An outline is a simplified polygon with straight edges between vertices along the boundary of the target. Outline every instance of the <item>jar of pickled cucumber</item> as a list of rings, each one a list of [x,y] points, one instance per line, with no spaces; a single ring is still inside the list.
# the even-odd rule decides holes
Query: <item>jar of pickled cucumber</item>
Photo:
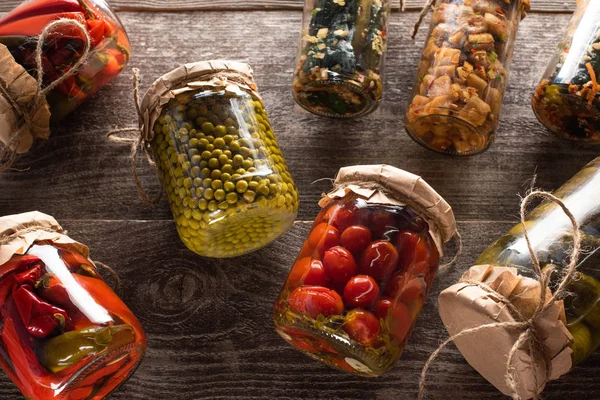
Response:
[[[333,367],[355,374],[367,376],[378,376],[389,370],[401,355],[438,269],[443,244],[454,235],[456,228],[451,208],[433,189],[417,176],[389,166],[375,165],[342,168],[336,178],[333,191],[320,201],[322,208],[291,270],[275,305],[274,315],[277,332],[288,342],[308,355]]]
[[[542,124],[558,137],[582,144],[595,145],[600,144],[600,94],[598,90],[597,78],[600,74],[600,4],[596,1],[582,0],[577,2],[577,8],[558,47],[547,68],[539,85],[532,98],[532,105],[536,115]]]
[[[146,337],[139,321],[102,278],[95,264],[89,257],[89,248],[67,236],[53,217],[37,212],[0,217],[0,313],[2,320],[0,335],[0,365],[26,398],[34,400],[71,400],[102,399],[122,384],[140,364],[146,349]]]
[[[299,105],[310,112],[322,116],[338,118],[348,118],[362,116],[374,111],[381,101],[383,92],[382,69],[387,46],[388,22],[391,6],[389,0],[305,0],[303,22],[296,69],[293,82],[293,97]]]
[[[532,398],[542,390],[547,380],[557,379],[593,353],[600,345],[600,274],[598,270],[600,259],[600,158],[597,158],[554,193],[568,208],[581,226],[583,252],[580,258],[576,277],[567,289],[569,295],[563,301],[555,303],[542,318],[535,322],[535,326],[547,352],[546,356],[531,355],[528,349],[519,349],[513,366],[519,375],[519,396],[524,399]],[[532,269],[531,258],[521,224],[518,224],[481,254],[459,283],[443,291],[439,300],[440,315],[450,334],[454,335],[464,329],[488,323],[514,321],[517,317],[512,310],[516,310],[526,318],[532,315],[540,300],[540,286]],[[553,266],[556,270],[552,277],[558,282],[565,276],[561,272],[569,264],[572,244],[572,223],[556,203],[544,202],[529,214],[525,222],[531,244],[543,268]],[[512,394],[505,380],[507,355],[521,333],[511,327],[494,331],[490,330],[456,339],[455,343],[470,364],[507,396]],[[506,307],[495,295],[472,284],[474,280],[485,284],[511,302],[513,307]],[[536,389],[532,363],[536,363],[538,385]],[[543,359],[550,360],[548,366]],[[485,348],[485,355],[480,351]]]
[[[409,104],[403,121],[408,134],[420,144],[437,152],[453,155],[470,155],[484,152],[494,140],[507,81],[518,25],[529,6],[529,0],[437,0]]]
[[[296,216],[299,204],[298,192],[277,142],[261,98],[256,89],[251,68],[247,64],[225,61],[209,61],[184,65],[158,79],[145,95],[141,106],[143,119],[141,128],[146,141],[150,143],[161,180],[167,194],[180,238],[189,249],[203,256],[219,258],[239,256],[263,247],[279,237],[290,228]]]

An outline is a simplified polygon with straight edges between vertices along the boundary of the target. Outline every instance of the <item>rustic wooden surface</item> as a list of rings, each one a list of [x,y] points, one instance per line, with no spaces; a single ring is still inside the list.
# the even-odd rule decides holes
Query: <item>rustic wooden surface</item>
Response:
[[[299,1],[285,0],[243,1],[150,1],[130,2],[115,0],[117,6],[163,9],[221,7],[228,10],[187,12],[118,12],[133,42],[132,66],[141,67],[144,89],[158,76],[185,62],[218,58],[242,59],[252,64],[274,128],[301,193],[301,206],[298,221],[290,232],[271,245],[247,257],[228,260],[211,260],[195,256],[179,242],[166,200],[153,209],[145,206],[138,198],[129,167],[128,148],[107,141],[104,134],[111,129],[135,124],[129,77],[124,73],[53,131],[53,135],[20,160],[16,167],[27,170],[0,174],[0,215],[36,210],[54,215],[75,238],[91,246],[94,258],[116,267],[124,284],[118,293],[139,317],[150,339],[145,361],[130,381],[113,395],[113,399],[285,398],[416,399],[418,376],[425,360],[446,336],[437,312],[436,294],[454,282],[484,248],[516,222],[519,198],[535,172],[540,187],[554,190],[597,155],[598,150],[578,149],[550,138],[531,112],[530,96],[569,18],[568,11],[574,1],[534,1],[534,9],[552,11],[532,13],[521,25],[497,141],[485,155],[462,159],[439,156],[413,143],[405,133],[400,119],[408,99],[426,28],[413,43],[408,36],[418,12],[394,13],[391,23],[384,104],[378,112],[362,120],[342,122],[323,119],[298,111],[289,93],[300,20]],[[466,247],[457,267],[439,276],[402,358],[391,372],[378,379],[358,378],[332,370],[292,349],[274,333],[271,307],[318,210],[317,201],[328,185],[311,181],[332,176],[343,165],[386,162],[421,175],[445,197],[454,208]],[[426,399],[500,399],[504,398],[466,363],[452,345],[432,368]],[[548,385],[545,399],[600,399],[600,354],[595,355],[561,380]],[[18,398],[18,393],[5,375],[0,375],[0,399]],[[148,188],[159,190],[151,167],[142,165],[140,173]],[[0,0],[0,12],[9,10],[17,1]],[[266,7],[269,11],[243,9]]]

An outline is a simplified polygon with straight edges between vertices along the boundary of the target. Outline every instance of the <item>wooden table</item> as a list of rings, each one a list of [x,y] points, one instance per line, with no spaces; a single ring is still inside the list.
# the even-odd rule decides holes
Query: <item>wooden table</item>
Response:
[[[530,109],[531,95],[567,23],[575,2],[533,0],[533,11],[521,24],[497,141],[487,153],[471,158],[448,158],[421,148],[406,135],[401,121],[426,33],[426,24],[414,42],[409,37],[422,0],[408,0],[408,12],[392,14],[385,80],[386,96],[379,112],[358,121],[330,121],[300,112],[289,95],[301,19],[302,0],[112,0],[133,44],[132,66],[141,68],[144,90],[159,76],[183,63],[208,59],[227,58],[247,61],[254,67],[257,81],[280,144],[302,196],[297,223],[280,240],[249,256],[226,260],[204,259],[187,250],[178,238],[166,199],[154,209],[140,202],[130,170],[129,147],[107,141],[107,130],[136,124],[128,73],[122,74],[53,131],[52,138],[39,144],[15,166],[28,171],[0,173],[0,215],[39,210],[55,216],[74,238],[91,246],[93,257],[115,267],[124,283],[118,292],[144,325],[149,339],[147,356],[136,374],[112,397],[116,399],[282,398],[416,399],[418,376],[427,357],[447,335],[437,313],[437,294],[455,281],[487,245],[517,222],[519,198],[536,172],[538,187],[555,190],[597,154],[597,150],[578,149],[548,137]],[[310,184],[319,178],[332,177],[341,166],[384,162],[421,175],[452,204],[465,242],[464,253],[456,267],[438,277],[401,360],[391,372],[378,379],[360,378],[332,370],[292,349],[274,332],[271,307],[318,210],[317,201],[330,186],[325,182]],[[432,368],[427,393],[427,399],[501,399],[501,395],[468,365],[452,345]],[[600,354],[596,354],[561,380],[547,385],[546,399],[600,399]],[[0,399],[19,397],[13,385],[3,373],[0,378]],[[143,164],[140,173],[147,188],[160,189],[152,167]],[[9,11],[18,0],[0,0],[0,12]]]

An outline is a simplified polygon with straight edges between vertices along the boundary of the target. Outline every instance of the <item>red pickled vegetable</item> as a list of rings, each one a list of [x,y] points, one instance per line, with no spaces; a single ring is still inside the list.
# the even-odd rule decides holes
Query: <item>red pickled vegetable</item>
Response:
[[[346,321],[343,326],[343,328],[351,338],[365,345],[369,345],[379,336],[381,329],[379,321],[377,317],[368,311],[360,309],[353,309],[346,316]]]
[[[365,275],[357,275],[348,281],[344,289],[343,296],[345,305],[350,308],[364,308],[366,309],[371,308],[379,296],[379,287],[372,277]]]
[[[393,298],[383,296],[378,299],[373,306],[373,313],[380,319],[386,319],[391,308],[393,304]]]
[[[395,247],[389,242],[384,240],[380,240],[374,242],[366,248],[362,256],[359,265],[359,273],[371,276],[377,280],[383,280],[392,274],[398,265],[398,253]]]
[[[357,271],[357,266],[353,256],[348,250],[343,247],[337,246],[326,251],[323,258],[323,265],[329,278],[334,284],[341,285],[345,285],[351,277],[355,275]]]
[[[327,317],[333,315],[341,314],[344,310],[343,302],[338,293],[333,290],[324,287],[314,286],[304,286],[296,289],[289,295],[289,302],[291,309],[303,314],[307,314],[311,317],[315,319],[320,315]]]
[[[31,265],[41,261],[38,257],[30,255],[19,255],[12,258],[4,264],[0,266],[0,280],[9,274],[22,271],[26,269]]]
[[[367,225],[369,212],[366,207],[355,203],[347,203],[336,209],[334,213],[332,213],[329,223],[337,228],[342,232],[351,225]]]
[[[310,251],[316,250],[320,258],[322,258],[326,250],[339,244],[340,234],[338,229],[325,223],[321,223],[314,228],[309,235],[308,240],[308,244]]]
[[[400,301],[406,304],[410,304],[418,299],[424,299],[426,294],[427,288],[425,281],[422,277],[410,277],[405,283],[398,293],[397,293],[399,301]]]
[[[42,272],[42,268],[41,264],[38,264],[28,270],[21,273],[15,275],[14,278],[15,283],[20,286],[25,285],[35,286],[36,283],[40,280]]]
[[[292,268],[290,275],[288,278],[288,287],[294,288],[300,285],[323,286],[327,286],[329,280],[322,263],[318,260],[314,260],[309,257],[305,257],[297,261]]]
[[[370,215],[369,220],[369,224],[375,238],[383,238],[390,232],[394,232],[398,230],[395,225],[395,220],[394,215],[387,211],[382,209],[378,209],[373,211]]]
[[[392,311],[391,318],[388,319],[388,322],[392,337],[399,343],[401,343],[406,339],[409,332],[412,326],[413,322],[412,316],[407,306],[403,303],[394,303],[392,306]]]
[[[27,330],[31,335],[37,338],[44,338],[50,334],[58,328],[67,331],[72,330],[73,327],[70,318],[64,310],[54,306],[42,300],[34,294],[28,286],[22,286],[13,291],[13,299],[19,312],[21,319]]]
[[[367,248],[367,247],[371,242],[372,238],[372,234],[369,228],[359,225],[353,225],[344,230],[340,238],[341,245],[353,253],[356,254],[360,253]]]
[[[428,266],[436,266],[439,261],[439,256],[436,248],[423,236],[408,230],[404,230],[399,233],[397,239],[397,247],[399,255],[399,266],[401,270],[417,269],[415,270],[420,271],[424,270],[424,265],[419,263],[424,263]]]

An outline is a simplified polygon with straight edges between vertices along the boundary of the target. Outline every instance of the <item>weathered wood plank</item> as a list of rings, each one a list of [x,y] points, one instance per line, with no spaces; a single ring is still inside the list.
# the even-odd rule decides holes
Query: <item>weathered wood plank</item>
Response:
[[[112,0],[108,2],[115,10],[126,11],[171,11],[194,10],[299,10],[303,8],[304,0],[191,0],[144,0],[133,2],[125,0]],[[539,0],[532,0],[532,12],[569,12],[574,9],[576,0],[551,0],[547,1]],[[21,0],[0,0],[0,12],[8,11],[20,4]],[[406,0],[405,8],[410,11],[420,10],[424,3],[422,0]],[[400,5],[400,0],[392,0],[394,9],[399,9]]]
[[[460,265],[438,276],[402,358],[391,372],[378,379],[359,378],[330,369],[294,350],[274,332],[272,317],[272,307],[291,264],[309,230],[310,223],[298,223],[282,238],[268,247],[246,257],[220,261],[203,259],[189,252],[178,240],[173,223],[168,221],[85,221],[62,220],[61,222],[74,238],[92,246],[92,256],[116,268],[122,281],[119,294],[141,320],[149,339],[147,356],[133,378],[114,395],[112,399],[263,399],[267,398],[308,399],[367,399],[388,400],[416,398],[418,376],[427,357],[446,336],[437,312],[437,296],[441,290],[458,280],[463,268],[495,238],[511,227],[512,223],[472,222],[460,224],[466,246]],[[454,347],[450,346],[433,367],[427,389],[427,399],[448,399],[449,392],[457,399],[502,399],[501,395],[469,366]],[[598,399],[600,392],[600,353],[596,355],[558,382],[549,384],[544,397],[548,399]],[[0,399],[18,398],[18,394],[4,373],[0,373]]]
[[[437,155],[415,144],[405,133],[401,120],[409,95],[425,35],[425,28],[414,43],[409,38],[410,27],[417,17],[415,12],[392,17],[390,47],[386,64],[386,93],[383,107],[375,114],[357,121],[336,121],[319,118],[299,111],[290,95],[290,82],[293,71],[300,13],[277,12],[228,13],[224,12],[162,13],[137,13],[125,12],[120,15],[133,41],[132,66],[141,67],[144,89],[160,75],[183,63],[212,58],[232,58],[246,60],[252,64],[273,125],[301,194],[300,220],[314,219],[318,209],[317,202],[322,192],[330,189],[326,181],[311,185],[317,179],[334,176],[339,167],[352,164],[388,163],[420,174],[448,200],[461,220],[505,220],[516,213],[517,196],[537,169],[539,186],[550,189],[556,188],[594,157],[597,151],[576,148],[548,137],[530,109],[530,96],[560,35],[553,27],[566,25],[568,15],[536,15],[522,23],[497,140],[490,151],[477,157],[462,159]],[[68,121],[57,127],[49,141],[43,141],[17,164],[18,168],[31,168],[25,172],[0,173],[0,215],[39,208],[60,218],[129,219],[170,219],[170,212],[166,200],[153,209],[139,200],[131,174],[128,147],[107,141],[104,134],[111,129],[135,124],[135,111],[131,99],[130,78],[124,74],[81,107]],[[158,190],[158,182],[151,168],[141,160],[140,170],[144,183],[152,190]],[[245,28],[232,31],[232,26]],[[214,24],[226,20],[228,24]]]

